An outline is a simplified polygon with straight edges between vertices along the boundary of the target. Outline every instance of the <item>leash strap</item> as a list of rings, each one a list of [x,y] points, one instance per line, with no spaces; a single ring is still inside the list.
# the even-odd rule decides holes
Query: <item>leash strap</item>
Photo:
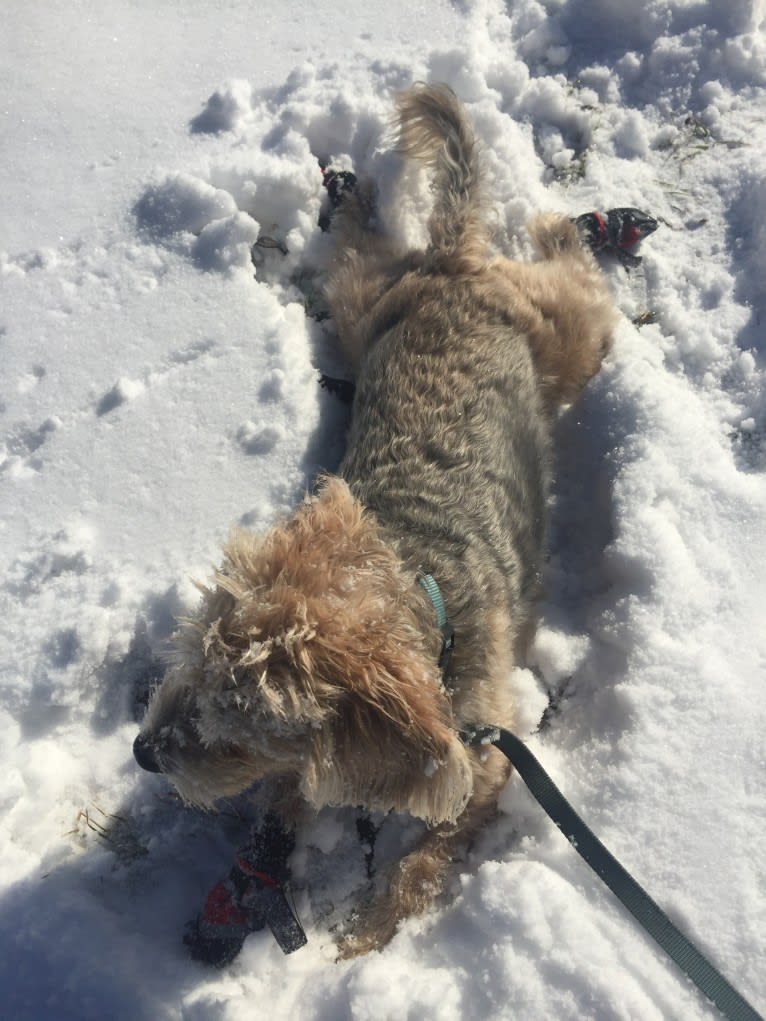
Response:
[[[738,993],[707,959],[684,935],[598,839],[570,805],[532,753],[515,735],[504,729],[492,727],[477,727],[460,733],[464,742],[471,745],[491,743],[500,749],[512,763],[535,798],[577,851],[652,937],[729,1021],[764,1021],[763,1017]]]

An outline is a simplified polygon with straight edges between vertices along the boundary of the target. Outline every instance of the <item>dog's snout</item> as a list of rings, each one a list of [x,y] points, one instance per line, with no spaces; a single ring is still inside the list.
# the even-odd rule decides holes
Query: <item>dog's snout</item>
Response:
[[[156,755],[154,749],[148,740],[145,735],[139,734],[136,738],[133,745],[133,753],[137,763],[141,768],[150,772],[158,773],[161,772],[161,768],[157,761]]]

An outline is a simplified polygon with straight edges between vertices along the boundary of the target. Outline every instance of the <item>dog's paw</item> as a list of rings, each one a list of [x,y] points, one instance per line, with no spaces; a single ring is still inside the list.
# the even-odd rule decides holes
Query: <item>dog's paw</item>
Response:
[[[356,390],[355,385],[352,381],[331,377],[322,373],[319,380],[320,387],[335,397],[344,404],[351,405],[353,402]]]
[[[369,932],[353,932],[342,935],[337,942],[337,960],[352,960],[358,957],[363,956],[373,951],[379,951],[385,943],[377,936]]]
[[[389,895],[370,898],[357,909],[345,925],[344,929],[335,935],[338,952],[338,960],[349,960],[376,951],[382,950],[390,941],[396,933],[400,919],[394,911],[394,906]]]

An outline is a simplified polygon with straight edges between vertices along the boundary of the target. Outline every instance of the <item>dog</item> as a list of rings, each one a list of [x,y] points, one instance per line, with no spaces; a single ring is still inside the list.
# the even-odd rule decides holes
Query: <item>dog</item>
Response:
[[[490,243],[478,148],[464,110],[448,86],[420,84],[398,96],[399,150],[431,173],[433,197],[425,249],[401,250],[377,224],[373,186],[368,181],[345,191],[331,220],[336,246],[325,294],[356,384],[347,450],[336,475],[323,477],[316,492],[263,538],[242,530],[233,533],[213,585],[204,588],[200,612],[177,633],[175,659],[152,698],[134,750],[141,766],[164,773],[187,803],[207,808],[264,780],[279,817],[296,823],[304,810],[339,804],[413,814],[427,824],[419,843],[391,870],[386,890],[361,911],[356,924],[341,940],[342,957],[384,947],[404,918],[424,912],[444,888],[450,863],[492,817],[510,768],[499,750],[466,746],[460,732],[474,723],[513,728],[514,707],[507,680],[533,636],[546,538],[546,506],[551,475],[552,431],[560,405],[573,402],[609,352],[616,316],[606,283],[573,222],[561,214],[538,216],[529,227],[539,258],[526,264],[495,254]],[[447,663],[444,615],[454,631],[454,647]]]

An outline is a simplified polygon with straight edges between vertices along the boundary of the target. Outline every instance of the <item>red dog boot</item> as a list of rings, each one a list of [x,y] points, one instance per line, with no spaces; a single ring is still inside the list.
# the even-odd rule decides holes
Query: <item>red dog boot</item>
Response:
[[[287,860],[294,847],[294,835],[283,827],[276,815],[268,813],[261,828],[254,833],[250,844],[240,851],[228,876],[213,887],[199,916],[187,924],[183,940],[193,958],[220,968],[234,960],[250,932],[262,930],[267,923],[284,953],[290,953],[307,943],[305,934],[287,900],[284,886],[289,876]]]
[[[648,214],[633,207],[617,207],[604,214],[596,211],[580,215],[574,221],[583,243],[588,245],[593,251],[610,251],[617,255],[626,267],[638,265],[642,259],[628,251],[658,228],[658,221]]]

